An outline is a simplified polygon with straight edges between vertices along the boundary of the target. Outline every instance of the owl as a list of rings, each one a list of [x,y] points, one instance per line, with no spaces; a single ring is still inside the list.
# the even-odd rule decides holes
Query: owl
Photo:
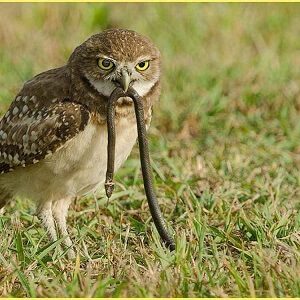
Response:
[[[160,93],[160,53],[156,46],[147,38],[131,30],[119,29],[111,29],[92,36],[76,48],[64,66],[46,71],[35,76],[24,84],[0,122],[0,208],[16,197],[32,199],[37,204],[37,215],[53,241],[57,240],[59,236],[65,237],[64,244],[71,259],[75,255],[67,229],[66,219],[69,207],[73,199],[94,191],[102,186],[105,180],[107,160],[107,135],[106,114],[108,98],[116,87],[120,87],[125,91],[130,87],[134,88],[143,100],[145,122],[148,128],[150,124],[153,104],[158,100]],[[117,101],[115,116],[116,127],[115,172],[129,156],[137,138],[136,123],[132,99],[124,97]]]

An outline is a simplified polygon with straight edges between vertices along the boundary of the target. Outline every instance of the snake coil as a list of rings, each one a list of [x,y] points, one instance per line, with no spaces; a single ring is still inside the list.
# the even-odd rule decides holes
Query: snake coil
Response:
[[[107,167],[105,187],[107,197],[110,198],[114,189],[113,176],[114,172],[115,152],[115,137],[116,139],[114,118],[115,116],[115,108],[117,100],[121,97],[129,97],[133,100],[134,104],[137,125],[138,137],[138,141],[140,152],[140,157],[143,179],[145,192],[147,197],[148,203],[153,220],[162,240],[166,247],[172,251],[175,251],[175,243],[173,239],[166,229],[165,223],[160,209],[157,200],[154,189],[153,180],[151,169],[147,136],[144,116],[144,112],[142,100],[138,93],[134,89],[130,87],[126,93],[118,86],[112,93],[108,101],[107,114],[108,145],[107,148]]]

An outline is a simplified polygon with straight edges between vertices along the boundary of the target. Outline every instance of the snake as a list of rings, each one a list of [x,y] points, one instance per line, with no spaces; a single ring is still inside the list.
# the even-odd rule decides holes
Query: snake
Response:
[[[139,150],[140,152],[140,158],[144,187],[151,215],[157,230],[166,248],[171,251],[175,251],[175,244],[174,240],[168,231],[161,211],[158,203],[153,182],[153,177],[151,169],[149,149],[146,128],[144,117],[144,111],[142,99],[138,93],[130,86],[125,93],[121,87],[116,87],[111,94],[108,100],[107,109],[107,132],[108,136],[107,153],[107,167],[105,185],[105,190],[108,200],[111,196],[114,189],[114,182],[113,182],[115,158],[115,143],[116,139],[115,124],[115,107],[118,99],[122,97],[128,97],[132,99],[134,104],[134,108],[137,126]]]

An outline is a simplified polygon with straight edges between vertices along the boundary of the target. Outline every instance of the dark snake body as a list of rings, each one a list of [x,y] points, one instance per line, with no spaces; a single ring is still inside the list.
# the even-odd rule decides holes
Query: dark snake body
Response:
[[[114,120],[115,114],[115,107],[117,100],[121,97],[129,97],[133,99],[136,117],[140,154],[140,158],[143,178],[144,186],[151,214],[156,227],[166,247],[172,251],[175,250],[175,243],[173,239],[166,229],[165,223],[160,209],[157,200],[154,189],[153,181],[150,162],[149,152],[146,129],[144,118],[144,112],[142,100],[138,93],[133,88],[129,88],[126,94],[121,88],[117,87],[112,93],[108,101],[107,114],[108,143],[107,152],[108,157],[107,164],[107,169],[105,187],[107,197],[110,198],[114,188],[113,177],[114,172],[115,150],[115,124]]]

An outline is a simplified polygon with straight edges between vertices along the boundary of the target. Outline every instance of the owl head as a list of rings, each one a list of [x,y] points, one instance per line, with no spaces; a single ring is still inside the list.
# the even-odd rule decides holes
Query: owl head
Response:
[[[119,29],[111,29],[92,36],[82,44],[75,49],[69,60],[69,65],[79,76],[83,77],[101,94],[108,97],[117,86],[121,86],[125,92],[131,86],[142,96],[146,95],[151,89],[160,79],[160,54],[158,50],[149,39],[131,30]]]

